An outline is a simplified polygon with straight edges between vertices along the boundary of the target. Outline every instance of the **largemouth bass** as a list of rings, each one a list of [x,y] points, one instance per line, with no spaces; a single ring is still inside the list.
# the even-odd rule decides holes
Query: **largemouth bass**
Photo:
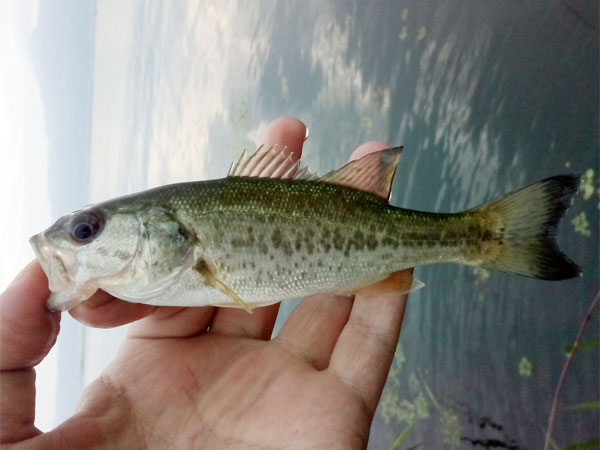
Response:
[[[551,177],[467,211],[452,214],[430,213],[399,208],[386,204],[402,148],[393,148],[366,156],[320,178],[306,170],[298,171],[298,164],[274,149],[260,149],[250,158],[244,154],[225,179],[167,185],[83,208],[63,217],[30,241],[47,276],[52,293],[48,302],[49,309],[71,309],[101,288],[118,298],[132,302],[177,306],[233,306],[249,309],[286,299],[323,292],[352,293],[368,287],[395,283],[398,290],[410,291],[410,283],[403,286],[393,274],[405,268],[431,263],[452,262],[550,280],[561,280],[581,275],[581,270],[558,249],[555,239],[559,223],[581,186],[581,176],[565,175]]]

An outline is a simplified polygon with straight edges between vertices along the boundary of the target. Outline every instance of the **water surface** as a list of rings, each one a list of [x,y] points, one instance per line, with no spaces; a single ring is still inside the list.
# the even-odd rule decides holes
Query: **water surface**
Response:
[[[90,201],[94,201],[170,182],[222,177],[243,148],[252,148],[269,120],[282,115],[294,115],[309,125],[311,136],[304,150],[304,161],[321,173],[344,164],[355,147],[367,140],[378,139],[406,147],[395,181],[393,204],[408,208],[444,212],[467,208],[547,176],[593,169],[594,190],[598,185],[598,4],[584,1],[483,1],[267,2],[130,2],[119,4],[97,1],[90,168]],[[565,219],[559,242],[569,255],[586,269],[581,279],[552,283],[450,265],[418,268],[416,274],[428,286],[411,296],[394,365],[373,425],[369,448],[384,449],[409,425],[415,424],[405,446],[423,443],[422,448],[541,448],[552,397],[565,358],[564,349],[573,339],[598,286],[598,195],[579,196]],[[599,399],[597,351],[579,353],[567,377],[554,437],[559,447],[593,436],[598,430],[598,412],[567,412],[565,406]],[[87,333],[87,351],[106,345],[106,331]],[[93,375],[103,360],[88,358],[86,373]],[[585,340],[598,339],[598,320],[588,330]],[[280,309],[287,315],[296,303],[287,302]]]

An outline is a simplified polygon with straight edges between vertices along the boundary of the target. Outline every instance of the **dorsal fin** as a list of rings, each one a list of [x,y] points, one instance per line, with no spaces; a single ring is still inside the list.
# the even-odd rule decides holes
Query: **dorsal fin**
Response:
[[[290,153],[285,157],[285,146],[278,149],[274,147],[267,148],[261,145],[250,157],[245,149],[238,161],[230,167],[228,176],[235,177],[278,178],[284,179],[311,180],[343,185],[369,192],[385,200],[389,200],[393,179],[403,146],[371,153],[357,160],[352,161],[341,168],[333,171],[319,178],[317,174],[305,167],[299,170],[300,160],[293,161]]]
[[[317,180],[319,181],[343,185],[369,192],[385,200],[389,200],[393,180],[403,147],[397,147],[371,153],[357,160],[352,161],[341,168],[330,172]]]
[[[281,178],[282,179],[301,179],[305,180],[317,178],[316,174],[312,173],[305,166],[302,170],[298,170],[300,164],[300,160],[293,161],[291,154],[285,155],[285,147],[278,148],[272,147],[268,148],[261,145],[255,153],[248,157],[246,149],[242,154],[239,160],[231,166],[228,176],[233,177]]]

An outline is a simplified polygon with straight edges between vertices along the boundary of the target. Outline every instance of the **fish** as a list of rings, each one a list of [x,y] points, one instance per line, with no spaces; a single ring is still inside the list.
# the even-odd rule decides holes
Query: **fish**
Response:
[[[284,300],[319,293],[408,292],[423,285],[402,269],[433,263],[456,263],[548,280],[562,280],[580,276],[583,271],[558,248],[556,238],[561,220],[581,187],[581,175],[561,175],[550,177],[470,209],[455,213],[434,213],[398,208],[387,203],[403,147],[388,148],[365,156],[323,176],[316,175],[280,149],[260,147],[251,157],[245,151],[225,178],[166,185],[84,207],[57,220],[51,227],[29,239],[47,276],[51,293],[46,306],[51,310],[70,310],[101,289],[126,302],[188,307],[205,306],[237,307],[249,310]]]

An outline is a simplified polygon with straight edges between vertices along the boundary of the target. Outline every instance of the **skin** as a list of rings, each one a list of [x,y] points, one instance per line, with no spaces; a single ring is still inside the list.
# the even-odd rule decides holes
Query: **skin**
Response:
[[[359,449],[367,446],[371,422],[390,368],[400,331],[406,303],[406,295],[378,297],[365,293],[352,297],[317,295],[304,299],[289,318],[278,336],[270,339],[279,305],[256,309],[252,315],[237,309],[159,307],[123,302],[101,291],[69,312],[78,320],[94,327],[112,327],[131,323],[127,338],[114,359],[99,378],[83,391],[76,414],[53,430],[44,434],[34,427],[35,368],[55,343],[60,327],[60,313],[50,313],[44,306],[49,293],[47,279],[39,264],[34,261],[27,266],[0,297],[0,441],[3,449],[180,448],[212,448]],[[281,117],[270,124],[261,143],[265,145],[286,145],[296,158],[300,157],[306,129],[299,120]],[[389,147],[384,142],[370,142],[358,147],[351,159]]]

